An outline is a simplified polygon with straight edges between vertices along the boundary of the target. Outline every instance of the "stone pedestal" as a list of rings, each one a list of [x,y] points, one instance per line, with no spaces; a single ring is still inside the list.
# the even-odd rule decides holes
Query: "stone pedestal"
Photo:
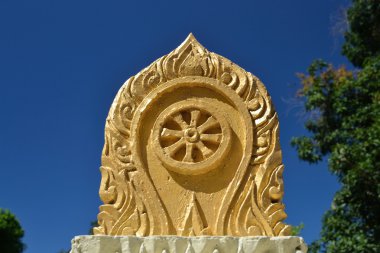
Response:
[[[293,236],[273,237],[266,237],[262,236],[256,237],[241,237],[219,236],[186,237],[176,236],[151,236],[147,237],[125,236],[76,236],[72,241],[72,248],[71,253],[307,253],[307,247],[302,238]]]

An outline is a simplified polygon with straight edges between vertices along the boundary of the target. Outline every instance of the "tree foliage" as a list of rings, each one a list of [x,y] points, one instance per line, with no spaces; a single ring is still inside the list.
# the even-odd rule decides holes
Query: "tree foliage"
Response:
[[[349,71],[344,67],[335,68],[331,65],[321,60],[313,61],[306,74],[299,74],[302,86],[298,95],[305,100],[305,108],[311,117],[305,123],[306,129],[310,132],[310,136],[304,136],[293,138],[292,143],[296,148],[300,158],[311,163],[318,163],[324,156],[328,156],[329,170],[336,175],[342,187],[335,195],[331,209],[324,215],[323,226],[320,239],[311,245],[310,252],[351,252],[380,252],[380,80],[380,32],[380,1],[362,0],[356,0],[348,11],[348,15],[350,27],[345,37],[346,41],[343,48],[343,53],[351,60],[354,65],[362,67],[353,71]]]
[[[366,59],[378,55],[380,51],[380,1],[376,0],[354,0],[352,6],[348,9],[347,14],[349,25],[349,29],[345,34],[345,44],[344,42],[342,53],[347,56],[350,61],[356,66],[363,67]]]
[[[304,227],[304,225],[305,224],[301,223],[300,224],[295,226],[293,225],[292,224],[291,231],[291,236],[299,236]]]
[[[0,252],[5,253],[20,253],[24,250],[25,246],[20,239],[24,236],[24,232],[15,216],[8,210],[0,209]]]

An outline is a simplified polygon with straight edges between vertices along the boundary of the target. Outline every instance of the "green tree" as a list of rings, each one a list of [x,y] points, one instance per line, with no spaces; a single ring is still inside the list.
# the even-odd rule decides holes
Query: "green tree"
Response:
[[[0,209],[0,252],[5,253],[21,253],[25,248],[25,246],[20,239],[24,236],[24,232],[15,216],[8,210]]]
[[[300,224],[296,226],[292,225],[291,230],[291,235],[294,236],[299,236],[304,227],[304,225],[305,224],[301,223]]]
[[[345,34],[345,41],[342,52],[355,66],[363,67],[366,59],[379,54],[380,50],[380,1],[376,0],[354,0],[352,6],[348,9],[347,14],[349,25],[349,29]]]
[[[306,121],[305,126],[311,135],[293,138],[292,143],[296,148],[300,158],[311,163],[316,163],[322,160],[324,156],[328,157],[329,170],[336,175],[342,187],[335,195],[331,209],[323,216],[323,225],[320,239],[311,244],[310,251],[315,252],[353,253],[358,252],[380,252],[380,79],[380,16],[380,1],[370,0],[354,0],[352,5],[348,10],[349,29],[345,35],[346,41],[343,46],[343,53],[358,69],[350,71],[343,67],[335,68],[331,65],[321,60],[313,61],[306,74],[299,74],[302,86],[298,94],[305,102],[305,109],[311,117]]]

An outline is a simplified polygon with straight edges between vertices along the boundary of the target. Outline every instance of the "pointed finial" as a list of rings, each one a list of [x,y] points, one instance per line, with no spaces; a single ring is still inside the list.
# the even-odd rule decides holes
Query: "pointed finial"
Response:
[[[186,40],[190,40],[191,39],[192,40],[196,40],[195,36],[193,35],[194,34],[190,32]]]
[[[181,44],[178,48],[180,48],[185,45],[191,44],[196,45],[202,48],[204,48],[198,41],[193,34],[194,33],[189,33],[189,35],[187,37]]]

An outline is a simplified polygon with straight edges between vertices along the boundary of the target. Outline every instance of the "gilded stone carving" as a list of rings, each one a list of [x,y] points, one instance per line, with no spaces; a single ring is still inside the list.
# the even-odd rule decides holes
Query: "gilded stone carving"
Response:
[[[191,35],[174,51],[156,61],[133,77],[129,78],[119,91],[112,105],[106,121],[105,134],[105,143],[102,156],[100,196],[103,202],[98,217],[99,226],[94,229],[95,234],[116,235],[167,235],[196,236],[200,235],[269,236],[288,235],[291,227],[282,222],[286,217],[281,199],[283,195],[282,164],[281,150],[279,144],[279,122],[269,95],[259,79],[223,57],[208,51]]]

